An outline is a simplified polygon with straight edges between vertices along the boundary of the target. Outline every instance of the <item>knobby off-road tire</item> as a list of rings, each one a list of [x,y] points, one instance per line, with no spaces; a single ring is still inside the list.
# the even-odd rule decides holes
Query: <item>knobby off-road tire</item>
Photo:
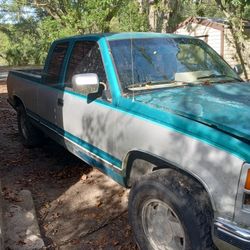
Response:
[[[131,189],[129,199],[129,218],[134,234],[137,243],[140,249],[145,250],[161,250],[165,249],[172,250],[196,250],[215,249],[212,240],[211,227],[213,215],[211,206],[206,191],[197,183],[189,177],[183,175],[175,170],[157,170],[151,174],[142,177]]]
[[[21,136],[21,139],[24,146],[28,148],[36,147],[41,145],[43,141],[43,135],[41,131],[32,125],[32,124],[29,118],[26,113],[25,109],[22,104],[17,107],[17,113],[18,129]]]

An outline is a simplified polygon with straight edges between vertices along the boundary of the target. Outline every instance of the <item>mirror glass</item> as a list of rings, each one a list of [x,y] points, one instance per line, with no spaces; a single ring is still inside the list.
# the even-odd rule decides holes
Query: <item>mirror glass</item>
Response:
[[[93,73],[87,73],[83,74],[77,74],[72,77],[72,86],[74,91],[82,94],[86,94],[97,93],[99,88],[99,80],[97,74]]]

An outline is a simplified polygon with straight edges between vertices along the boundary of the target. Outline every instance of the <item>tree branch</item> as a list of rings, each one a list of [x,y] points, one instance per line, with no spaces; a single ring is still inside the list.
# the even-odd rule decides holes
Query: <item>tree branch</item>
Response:
[[[0,57],[4,59],[6,59],[6,57],[1,54],[0,53]]]
[[[103,32],[108,32],[110,31],[110,27],[109,26],[110,22],[112,19],[118,12],[122,4],[122,1],[121,1],[115,5],[109,12],[105,18],[104,20],[104,24],[105,24]]]
[[[59,8],[57,9],[58,8],[53,8],[53,5],[52,4],[48,2],[49,3],[40,3],[39,1],[35,0],[34,0],[32,4],[35,8],[40,8],[46,11],[50,17],[51,15],[51,17],[56,20],[60,20],[62,19],[61,15],[62,17],[61,13],[58,12]]]
[[[0,25],[0,31],[7,35],[10,39],[12,34],[11,32],[7,27]]]

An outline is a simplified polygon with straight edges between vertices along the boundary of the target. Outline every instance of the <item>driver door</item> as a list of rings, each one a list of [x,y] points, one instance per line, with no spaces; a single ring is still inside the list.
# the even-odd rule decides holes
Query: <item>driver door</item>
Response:
[[[64,90],[58,98],[62,99],[63,105],[57,108],[57,124],[64,132],[65,143],[66,147],[73,147],[76,154],[83,158],[92,159],[96,160],[104,165],[114,164],[112,156],[115,152],[114,140],[112,131],[115,129],[116,122],[114,118],[114,112],[117,112],[112,107],[112,105],[109,90],[109,86],[104,68],[102,59],[98,43],[93,41],[76,41],[73,47],[66,70]],[[72,88],[72,77],[77,74],[82,74],[85,73],[96,73],[102,86],[102,90],[93,95],[91,94],[87,95],[82,93],[75,92]]]

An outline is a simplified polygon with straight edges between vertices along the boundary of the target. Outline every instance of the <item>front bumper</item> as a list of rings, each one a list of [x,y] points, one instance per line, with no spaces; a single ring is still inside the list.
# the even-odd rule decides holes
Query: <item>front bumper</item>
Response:
[[[224,243],[224,247],[221,248],[230,249],[228,245],[232,246],[232,250],[233,249],[237,248],[245,250],[250,250],[250,230],[239,227],[238,225],[231,222],[222,218],[217,218],[214,223],[214,234],[215,240],[219,240],[223,243],[221,244],[220,242],[220,249],[223,244]]]

